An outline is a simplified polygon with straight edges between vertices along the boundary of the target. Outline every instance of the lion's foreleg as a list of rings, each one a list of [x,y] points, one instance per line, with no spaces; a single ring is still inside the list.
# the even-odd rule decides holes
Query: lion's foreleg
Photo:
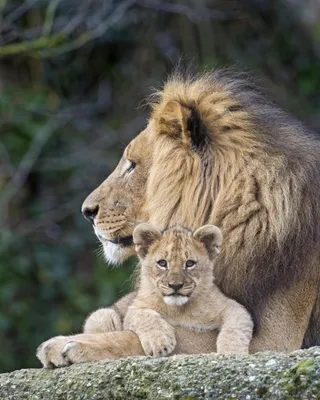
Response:
[[[313,307],[317,297],[318,287],[317,281],[308,281],[306,282],[298,282],[294,284],[288,289],[280,291],[271,297],[267,303],[261,318],[261,328],[257,334],[253,337],[250,348],[250,353],[268,350],[290,352],[301,348],[308,325]]]
[[[83,331],[85,333],[103,333],[113,331],[118,331],[122,330],[123,320],[129,306],[132,302],[136,295],[136,292],[132,292],[122,297],[120,300],[118,300],[113,306],[106,308],[102,308],[93,312],[93,313],[88,316],[84,324]]]
[[[119,332],[111,332],[100,334],[82,334],[70,336],[61,336],[55,337],[41,344],[37,350],[37,356],[45,368],[63,367],[72,364],[110,359],[115,359],[132,356],[145,355],[138,337],[133,331],[121,331]]]

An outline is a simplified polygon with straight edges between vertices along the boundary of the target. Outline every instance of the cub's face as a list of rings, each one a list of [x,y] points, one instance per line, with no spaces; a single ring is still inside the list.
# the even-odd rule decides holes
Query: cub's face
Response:
[[[182,305],[187,303],[192,295],[196,295],[197,291],[201,290],[201,286],[205,286],[208,281],[211,283],[213,279],[213,266],[205,249],[199,244],[188,234],[175,231],[176,232],[164,236],[159,243],[151,247],[147,256],[142,263],[142,267],[145,271],[149,279],[157,289],[163,298],[165,303],[171,305]]]
[[[171,228],[162,233],[158,231],[150,224],[141,224],[135,230],[133,236],[134,242],[141,261],[141,278],[144,284],[151,285],[162,297],[166,304],[180,306],[186,304],[190,298],[196,296],[212,285],[213,277],[213,267],[215,255],[219,250],[222,240],[221,232],[217,227],[210,225],[200,228],[194,233],[186,229],[179,227]]]

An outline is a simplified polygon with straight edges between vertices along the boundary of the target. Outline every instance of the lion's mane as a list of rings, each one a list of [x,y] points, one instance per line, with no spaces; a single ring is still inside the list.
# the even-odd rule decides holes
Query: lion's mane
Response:
[[[257,326],[266,298],[276,290],[289,286],[295,281],[301,279],[319,280],[320,264],[320,150],[319,141],[299,122],[281,110],[261,93],[251,80],[227,71],[216,72],[191,78],[175,73],[152,98],[152,114],[150,119],[156,133],[155,147],[147,187],[147,209],[151,220],[164,228],[174,224],[180,224],[194,229],[206,223],[218,225],[222,229],[225,240],[221,254],[215,268],[216,282],[227,296],[233,297],[251,311]]]

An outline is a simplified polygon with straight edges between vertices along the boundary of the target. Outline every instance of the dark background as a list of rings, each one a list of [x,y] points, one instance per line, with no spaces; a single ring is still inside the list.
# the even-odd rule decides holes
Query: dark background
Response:
[[[82,217],[80,211],[82,201],[114,168],[124,147],[143,127],[148,110],[143,108],[143,98],[151,92],[150,87],[159,85],[177,62],[192,60],[200,69],[234,65],[240,69],[249,69],[269,79],[267,86],[283,106],[320,132],[320,4],[318,0],[216,0],[129,0],[41,0],[0,0],[0,344],[0,372],[19,368],[41,366],[34,356],[37,345],[54,335],[80,332],[83,320],[89,312],[103,305],[108,305],[130,289],[130,277],[136,260],[131,260],[121,267],[108,267],[101,256],[98,243],[89,224]]]

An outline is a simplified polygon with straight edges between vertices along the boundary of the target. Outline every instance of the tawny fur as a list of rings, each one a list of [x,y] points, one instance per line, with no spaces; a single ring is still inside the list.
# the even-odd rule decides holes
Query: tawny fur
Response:
[[[151,168],[147,188],[147,207],[151,222],[162,223],[162,229],[174,223],[181,223],[193,229],[209,221],[221,227],[225,238],[222,254],[217,263],[217,283],[233,296],[246,297],[245,302],[253,308],[257,308],[258,294],[261,299],[281,285],[310,274],[318,278],[320,270],[319,244],[320,238],[319,223],[314,222],[320,220],[320,150],[319,143],[310,136],[301,125],[270,104],[245,81],[225,77],[219,73],[185,81],[178,76],[169,81],[158,95],[158,102],[153,105],[154,110],[151,118],[157,138],[153,152],[153,164],[160,168]],[[173,101],[180,105],[193,106],[198,110],[202,122],[208,133],[208,143],[201,154],[188,145],[183,147],[180,140],[172,140],[173,135],[167,133],[167,124],[172,125],[172,119],[177,119],[176,112],[172,115],[167,105]]]
[[[195,332],[219,331],[216,348],[217,352],[223,354],[248,354],[250,341],[252,337],[253,325],[252,319],[243,306],[233,300],[226,297],[214,283],[214,263],[221,244],[221,231],[213,225],[198,229],[193,235],[191,231],[178,227],[167,230],[162,234],[153,230],[152,224],[141,224],[134,231],[133,236],[140,259],[141,267],[137,296],[127,312],[124,322],[124,329],[133,331],[142,339],[142,346],[146,355],[163,356],[182,353],[193,354],[194,344],[179,338],[177,343],[174,327],[182,327]],[[168,268],[162,269],[157,265],[158,260],[165,260]],[[175,284],[183,285],[174,297],[174,292],[171,286]],[[153,232],[157,232],[152,242],[145,241],[143,236],[151,236]],[[189,270],[186,266],[188,259],[197,263]],[[215,342],[212,340],[211,352],[215,351]],[[201,334],[197,339],[201,342]]]
[[[112,244],[109,240],[117,241],[122,237],[132,235],[135,224],[149,220],[162,230],[177,223],[192,229],[205,224],[214,224],[220,227],[224,236],[224,243],[215,267],[216,283],[228,297],[234,298],[249,310],[255,321],[256,333],[252,342],[252,351],[265,350],[290,351],[305,346],[320,344],[320,298],[319,294],[320,266],[320,142],[300,123],[276,107],[255,88],[251,80],[225,71],[216,71],[203,76],[195,77],[172,76],[152,100],[153,110],[147,128],[129,144],[117,168],[84,202],[83,208],[94,209],[99,208],[94,228],[104,247],[106,258],[114,262],[120,262],[134,253],[134,247]],[[130,297],[118,301],[124,313],[131,301]],[[194,136],[190,127],[198,129]],[[133,161],[135,165],[133,171],[130,166]]]

